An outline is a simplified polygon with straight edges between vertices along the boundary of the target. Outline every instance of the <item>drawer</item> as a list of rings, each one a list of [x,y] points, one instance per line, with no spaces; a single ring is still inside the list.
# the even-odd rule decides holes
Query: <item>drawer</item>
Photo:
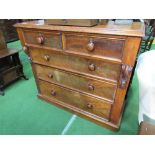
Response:
[[[98,78],[103,79],[110,81],[117,82],[118,78],[119,78],[120,68],[120,64],[115,64],[98,60],[95,60],[84,58],[71,55],[59,53],[54,51],[45,50],[41,49],[31,48],[30,52],[33,62],[34,62],[50,66],[73,72],[86,75],[86,76],[90,76]]]
[[[107,57],[121,60],[122,58],[123,50],[125,39],[113,38],[107,38],[86,36],[82,35],[66,34],[66,50],[68,51],[79,52],[77,53],[88,55],[102,57],[106,58]]]
[[[90,78],[78,75],[79,74],[71,74],[71,73],[56,69],[35,64],[34,66],[38,78],[52,82],[71,88],[76,89],[80,91],[95,95],[99,97],[102,97],[111,101],[115,100],[114,99],[115,93],[117,86],[116,84],[112,84],[107,82],[104,82],[99,80],[95,80],[92,78]]]
[[[47,83],[49,82],[45,82],[40,80],[39,83],[40,92],[42,95],[52,99],[52,100],[56,100],[61,102],[83,110],[87,112],[107,119],[109,118],[109,116],[111,108],[111,104],[105,101],[97,99],[96,98],[85,95],[78,92],[69,90],[70,89],[63,88],[59,86],[52,84]]]
[[[25,42],[28,44],[32,44],[37,45],[48,47],[62,49],[62,44],[61,33],[57,32],[47,32],[35,31],[31,31],[25,30],[24,33]]]

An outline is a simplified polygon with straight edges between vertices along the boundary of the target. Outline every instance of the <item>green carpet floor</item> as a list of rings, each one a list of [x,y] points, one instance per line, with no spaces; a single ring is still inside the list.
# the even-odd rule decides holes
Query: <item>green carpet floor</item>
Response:
[[[132,135],[137,134],[138,130],[138,100],[139,96],[138,89],[138,82],[136,74],[134,75],[131,87],[130,87],[127,100],[126,101],[126,105],[121,125],[120,130],[115,132],[99,126],[91,122],[77,116],[67,129],[66,126],[70,121],[73,115],[73,114],[58,108],[41,100],[37,98],[37,90],[31,68],[26,55],[24,52],[20,52],[20,58],[24,67],[25,74],[29,79],[28,81],[20,80],[7,87],[5,90],[5,96],[0,96],[0,134],[3,135],[58,135],[62,134],[62,133],[65,128],[65,134],[70,135],[107,135],[111,134],[118,135]],[[8,47],[13,48],[21,48],[20,41],[16,41],[8,44]]]

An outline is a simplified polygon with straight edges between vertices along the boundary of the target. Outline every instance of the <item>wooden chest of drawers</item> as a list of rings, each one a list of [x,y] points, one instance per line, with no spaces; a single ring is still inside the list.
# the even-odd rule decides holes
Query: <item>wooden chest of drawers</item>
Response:
[[[113,129],[118,129],[123,111],[125,97],[135,62],[136,56],[139,49],[140,43],[144,33],[144,25],[140,23],[134,23],[131,25],[116,25],[112,22],[110,22],[106,25],[100,25],[92,27],[84,27],[62,26],[46,25],[43,20],[17,24],[16,25],[18,34],[25,51],[29,56],[32,63],[33,72],[34,74],[38,89],[38,95],[40,98],[45,100],[60,107],[75,113],[96,123],[102,125],[109,127]]]

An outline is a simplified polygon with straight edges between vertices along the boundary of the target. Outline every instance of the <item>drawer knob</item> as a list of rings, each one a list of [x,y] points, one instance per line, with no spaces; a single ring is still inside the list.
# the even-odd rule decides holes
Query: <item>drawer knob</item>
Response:
[[[94,86],[92,84],[88,84],[88,88],[91,92],[92,91],[94,90]]]
[[[36,38],[38,43],[41,44],[43,44],[45,40],[43,36],[40,36]]]
[[[87,50],[91,52],[94,50],[94,44],[91,40],[87,45]]]
[[[52,73],[48,75],[49,78],[53,78],[53,74]]]
[[[95,71],[96,67],[95,64],[90,64],[88,67],[89,70],[91,71]]]
[[[46,61],[49,61],[50,59],[49,55],[45,55],[44,58]]]
[[[93,105],[89,103],[87,105],[88,108],[92,109],[93,107]]]
[[[51,94],[52,96],[56,96],[56,92],[53,90],[52,89]]]

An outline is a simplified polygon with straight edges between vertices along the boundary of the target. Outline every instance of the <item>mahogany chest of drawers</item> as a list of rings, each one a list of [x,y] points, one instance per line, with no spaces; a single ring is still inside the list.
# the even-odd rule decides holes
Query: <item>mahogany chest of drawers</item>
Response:
[[[109,127],[113,129],[118,129],[123,111],[125,97],[135,62],[137,53],[144,33],[144,25],[141,23],[134,23],[131,25],[116,25],[112,22],[110,22],[106,25],[99,25],[92,27],[57,26],[55,25],[46,25],[43,20],[36,21],[16,24],[17,31],[23,47],[31,59],[33,71],[38,89],[38,96],[42,99],[47,101],[57,106],[75,113],[76,114],[98,124]]]

